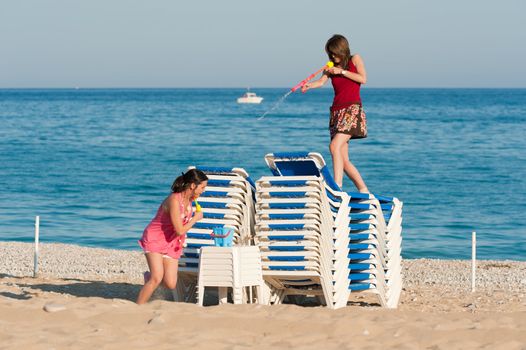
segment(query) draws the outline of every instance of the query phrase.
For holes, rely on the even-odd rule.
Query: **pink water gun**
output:
[[[331,68],[335,65],[334,64],[332,61],[328,61],[325,66],[324,66],[320,69],[303,80],[291,89],[292,92],[294,92],[301,88],[302,87],[321,72],[326,69]]]

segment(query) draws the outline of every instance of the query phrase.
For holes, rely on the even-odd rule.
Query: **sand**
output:
[[[274,306],[246,305],[224,305],[203,307],[164,300],[170,294],[161,290],[148,305],[138,306],[133,302],[141,286],[141,273],[146,267],[143,256],[139,252],[99,249],[57,244],[42,244],[39,278],[32,278],[32,246],[26,243],[0,242],[0,349],[106,349],[135,348],[249,349],[288,348],[311,349],[376,349],[380,348],[419,349],[526,349],[526,262],[502,261],[478,261],[477,292],[470,293],[470,261],[421,259],[404,261],[404,288],[399,308],[395,310],[381,309],[371,294],[357,294],[346,308],[331,310],[317,306],[278,305]]]

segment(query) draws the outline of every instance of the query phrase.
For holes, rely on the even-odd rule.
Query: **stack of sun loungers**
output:
[[[343,203],[333,216],[322,178],[314,176],[296,176],[286,177],[262,177],[256,184],[257,201],[256,208],[256,239],[261,250],[263,275],[275,295],[268,299],[280,304],[287,295],[318,296],[329,308],[344,307],[347,303],[349,292],[348,288],[349,262],[347,248],[349,241],[349,211],[347,205],[348,199],[344,193]]]
[[[201,247],[214,245],[214,241],[211,235],[215,228],[225,228],[232,231],[234,235],[234,245],[253,245],[254,209],[254,183],[242,168],[221,168],[197,167],[209,177],[207,187],[198,200],[204,215],[202,220],[197,223],[187,232],[186,245],[179,260],[178,281],[174,296],[175,301],[196,301],[196,289],[199,266],[199,253]]]
[[[382,305],[393,308],[397,306],[402,286],[401,275],[401,211],[402,203],[395,198],[391,198],[359,193],[349,193],[351,200],[350,204],[351,212],[349,256],[351,260],[350,289],[355,292],[364,291],[376,291]]]
[[[277,303],[287,294],[323,295],[326,304],[333,308],[345,306],[349,294],[343,293],[341,276],[345,275],[345,290],[349,292],[372,292],[377,295],[382,306],[393,308],[397,307],[402,286],[401,275],[401,240],[402,204],[398,199],[362,193],[344,193],[335,183],[321,155],[317,153],[278,153],[266,155],[266,162],[275,176],[263,178],[257,182],[256,235],[263,257],[263,277],[272,287]]]

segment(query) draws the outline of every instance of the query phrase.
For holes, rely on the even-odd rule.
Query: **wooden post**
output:
[[[34,260],[34,270],[33,277],[38,277],[38,266],[39,246],[39,216],[36,216],[35,223],[35,241]]]
[[[472,280],[472,292],[475,292],[476,272],[476,233],[474,230],[472,233]]]

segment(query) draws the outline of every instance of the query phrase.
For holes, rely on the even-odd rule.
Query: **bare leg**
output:
[[[344,156],[344,164],[343,168],[348,177],[352,180],[359,192],[365,193],[369,193],[369,191],[359,172],[355,166],[351,162],[349,158],[348,147],[349,149],[348,142],[343,145],[342,153]]]
[[[148,281],[144,285],[139,293],[137,300],[137,304],[143,304],[148,301],[155,290],[159,285],[163,279],[164,272],[163,263],[163,258],[161,254],[157,253],[146,253],[145,255],[150,271],[150,277]]]
[[[177,282],[178,266],[178,259],[167,258],[163,258],[164,275],[162,281],[166,288],[171,289],[175,289],[176,287]]]
[[[344,156],[343,152],[344,148],[351,136],[341,133],[337,133],[333,138],[329,146],[332,158],[333,164],[333,169],[334,179],[337,184],[342,187],[343,180],[344,160]]]

